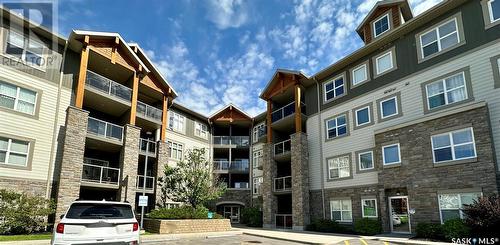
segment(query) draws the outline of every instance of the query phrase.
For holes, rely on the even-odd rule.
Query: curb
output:
[[[320,245],[327,244],[325,243],[320,243],[303,241],[292,239],[282,238],[269,235],[256,234],[254,233],[243,232],[243,234],[253,236],[267,238],[275,240],[278,240],[291,242],[307,244]]]

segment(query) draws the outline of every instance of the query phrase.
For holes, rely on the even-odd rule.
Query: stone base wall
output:
[[[302,230],[310,223],[309,206],[309,173],[308,168],[309,164],[308,159],[308,145],[307,136],[305,133],[299,132],[291,135],[291,163],[292,185],[292,207],[293,225],[293,229]]]
[[[159,207],[158,203],[159,204],[167,200],[162,200],[161,187],[160,187],[158,179],[164,176],[164,170],[168,163],[168,146],[166,142],[160,142],[162,141],[158,142],[158,147],[157,166],[156,177],[155,198],[156,198],[155,203],[155,207]]]
[[[232,229],[229,219],[197,219],[175,220],[144,219],[144,229],[149,232],[153,233],[166,234],[195,233],[208,232],[219,232],[228,231]]]
[[[263,183],[261,184],[262,198],[263,226],[269,228],[275,227],[275,222],[274,218],[277,211],[277,199],[273,192],[273,179],[276,175],[277,171],[276,167],[276,163],[273,158],[273,144],[267,143],[263,146],[263,156],[262,161],[263,171]]]
[[[121,181],[120,185],[119,200],[122,201],[128,201],[135,208],[136,181],[137,175],[138,164],[145,164],[143,163],[139,163],[139,148],[140,132],[140,128],[132,125],[125,125],[124,130],[124,141],[120,157]]]
[[[310,217],[311,222],[312,221],[320,219],[327,218],[325,213],[324,217],[322,199],[322,194],[321,190],[311,190],[309,196]]]
[[[251,194],[251,190],[243,189],[245,190],[228,190],[219,198],[213,201],[213,202],[216,206],[218,203],[224,203],[229,204],[232,202],[239,204],[239,203],[243,203],[245,207],[251,207],[251,199],[252,195]]]
[[[325,208],[325,219],[331,219],[330,201],[333,200],[347,199],[351,200],[352,206],[352,214],[353,222],[357,220],[362,218],[362,214],[361,199],[369,198],[373,198],[377,199],[378,203],[377,204],[379,217],[381,216],[380,207],[380,201],[379,196],[377,192],[377,185],[373,185],[369,186],[352,187],[340,188],[330,188],[324,190],[325,200],[324,206]],[[319,199],[320,201],[316,204],[311,203],[315,209],[322,209],[321,202],[321,191],[316,192],[314,199]],[[318,213],[318,210],[313,212]],[[322,213],[321,216],[322,219]]]
[[[46,181],[37,180],[23,179],[14,179],[2,177],[0,180],[0,189],[5,189],[11,191],[18,192],[22,192],[33,196],[44,197],[46,196],[47,185]],[[51,186],[48,187],[51,188]]]

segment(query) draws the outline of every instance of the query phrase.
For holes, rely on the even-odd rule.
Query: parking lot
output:
[[[181,245],[196,244],[221,245],[232,244],[236,245],[245,244],[252,244],[281,245],[290,245],[303,244],[301,243],[289,242],[281,240],[273,239],[241,234],[242,235],[227,235],[213,236],[209,236],[202,238],[187,238],[156,241],[152,240],[148,241],[143,241],[142,244],[183,244]]]

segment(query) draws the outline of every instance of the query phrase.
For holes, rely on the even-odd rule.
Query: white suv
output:
[[[57,225],[53,235],[51,245],[62,244],[97,244],[101,243],[124,244],[139,244],[139,226],[134,214],[131,204],[120,202],[98,201],[74,201],[71,205],[61,220]]]

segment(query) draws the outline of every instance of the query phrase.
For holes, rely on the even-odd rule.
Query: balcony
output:
[[[275,222],[276,228],[288,229],[292,229],[293,225],[293,219],[292,214],[275,214]]]
[[[249,159],[236,159],[230,162],[230,171],[233,172],[248,172],[249,170]]]
[[[132,89],[96,73],[91,71],[87,71],[86,82],[86,86],[89,86],[89,88],[95,89],[112,97],[118,99],[126,101],[131,102],[132,94]]]
[[[223,173],[227,173],[229,169],[229,162],[228,160],[220,159],[215,159],[217,160],[213,160],[214,170],[214,172]]]
[[[95,118],[89,117],[88,120],[87,135],[99,139],[103,139],[107,141],[113,141],[116,143],[122,144],[123,138],[123,127],[101,120]]]
[[[290,176],[284,176],[286,177],[282,177],[274,178],[274,192],[290,192],[292,189],[292,177]]]
[[[229,146],[244,147],[248,147],[250,144],[249,136],[214,136],[213,138],[213,142],[214,146]]]
[[[230,145],[231,139],[231,137],[229,136],[214,136],[213,139],[213,144],[216,145]]]
[[[290,155],[291,147],[291,141],[289,138],[288,140],[282,141],[275,144],[274,145],[274,159],[279,162],[287,161],[291,159],[291,153]]]
[[[110,164],[106,161],[86,158],[84,161],[81,179],[83,185],[92,186],[103,187],[118,188],[119,186],[119,182],[120,170],[119,168],[115,168],[104,166]],[[106,165],[100,165],[104,163]]]
[[[137,116],[142,118],[148,120],[152,121],[158,124],[162,124],[162,114],[163,114],[162,110],[146,104],[138,100],[137,105]]]
[[[140,138],[139,145],[139,153],[143,155],[147,155],[151,157],[156,157],[156,142],[151,140]]]
[[[291,115],[295,113],[295,101],[292,102],[272,112],[271,117],[272,124],[273,123],[278,121]],[[301,103],[301,112],[304,113],[305,113],[305,105],[302,101]]]
[[[234,184],[234,188],[231,189],[248,189],[249,187],[249,183],[247,182],[235,182]]]
[[[146,189],[145,187],[146,192],[151,193],[155,192],[154,191],[155,182],[155,178],[150,176],[146,176]],[[136,179],[136,186],[137,192],[139,192],[143,191],[144,181],[144,175],[138,175]]]

